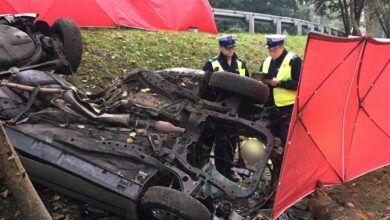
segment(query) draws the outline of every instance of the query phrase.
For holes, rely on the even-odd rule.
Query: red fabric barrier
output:
[[[289,134],[280,177],[279,185],[274,206],[274,217],[278,216],[286,209],[300,199],[313,191],[318,180],[326,185],[339,184],[353,179],[373,170],[390,164],[390,100],[387,96],[390,92],[390,42],[382,42],[369,38],[338,38],[316,34],[310,34],[308,40],[297,98],[290,127]]]
[[[76,22],[80,27],[108,27],[125,26],[143,29],[154,30],[167,30],[186,31],[191,27],[196,27],[201,31],[216,34],[217,30],[211,8],[209,4],[208,0],[119,0],[112,1],[102,0],[82,0],[78,1],[62,0],[2,0],[0,3],[0,14],[31,13],[39,13],[39,19],[44,20],[51,24],[57,19],[61,17],[70,19]]]

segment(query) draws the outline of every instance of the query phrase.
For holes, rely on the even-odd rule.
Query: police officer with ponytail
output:
[[[292,112],[301,71],[302,62],[301,58],[286,49],[284,42],[286,35],[266,35],[267,41],[266,46],[269,55],[260,66],[260,72],[267,73],[262,81],[270,87],[270,96],[265,106],[275,106],[280,112],[281,119],[280,123],[274,125],[272,129],[275,136],[279,137],[281,139],[283,146],[286,142],[288,132],[290,119]]]

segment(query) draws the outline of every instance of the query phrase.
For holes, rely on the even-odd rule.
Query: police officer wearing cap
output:
[[[239,177],[231,170],[235,152],[238,141],[239,143],[239,138],[235,131],[229,130],[217,129],[214,135],[204,139],[203,143],[211,147],[215,143],[214,151],[215,159],[215,165],[217,170],[223,175],[233,181],[238,181]],[[203,68],[204,71],[209,72],[221,71],[234,73],[244,77],[249,77],[249,73],[245,63],[243,60],[239,59],[235,52],[236,46],[236,37],[232,35],[225,35],[218,38],[220,54],[212,59],[207,61],[204,65]],[[212,94],[206,94],[206,96],[212,96]]]
[[[275,106],[280,112],[281,119],[284,119],[278,124],[274,125],[272,129],[274,134],[281,139],[283,145],[286,143],[290,120],[296,96],[296,92],[300,75],[302,63],[302,59],[293,53],[286,50],[284,43],[285,35],[266,35],[267,41],[266,46],[269,55],[261,65],[260,72],[267,73],[262,81],[270,87],[270,96],[265,106]]]
[[[224,36],[217,38],[219,45],[220,54],[212,59],[207,61],[204,65],[203,68],[204,71],[214,72],[217,71],[222,71],[234,73],[249,77],[249,73],[246,64],[243,60],[239,59],[235,52],[236,48],[236,37],[233,35],[224,35]]]

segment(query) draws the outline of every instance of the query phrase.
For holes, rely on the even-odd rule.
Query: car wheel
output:
[[[173,219],[177,220],[181,219],[186,220],[207,220],[211,219],[211,215],[208,209],[200,202],[194,198],[174,189],[160,186],[156,186],[154,187],[150,187],[144,194],[141,200],[141,207],[143,211],[147,214],[150,219],[157,219],[162,220],[169,219]]]
[[[53,31],[61,40],[63,44],[63,51],[66,58],[70,65],[63,66],[57,67],[57,72],[67,75],[71,74],[76,72],[80,64],[82,55],[82,42],[80,30],[78,26],[72,21],[67,19],[59,19],[54,22],[52,27]]]
[[[269,91],[268,87],[264,84],[251,78],[245,77],[240,76],[240,75],[227,72],[215,72],[210,76],[209,86],[212,88],[232,92],[241,96],[249,100],[258,104],[262,104],[266,103],[269,95]]]

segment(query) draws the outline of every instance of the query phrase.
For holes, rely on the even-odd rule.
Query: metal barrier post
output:
[[[276,34],[282,34],[282,23],[280,18],[275,18],[273,21],[274,24],[276,24]]]
[[[246,15],[246,20],[248,21],[249,25],[249,33],[255,33],[255,20],[253,15]]]
[[[303,31],[302,33],[302,24],[301,20],[296,20],[294,24],[296,25],[297,29],[297,35],[302,35]]]

